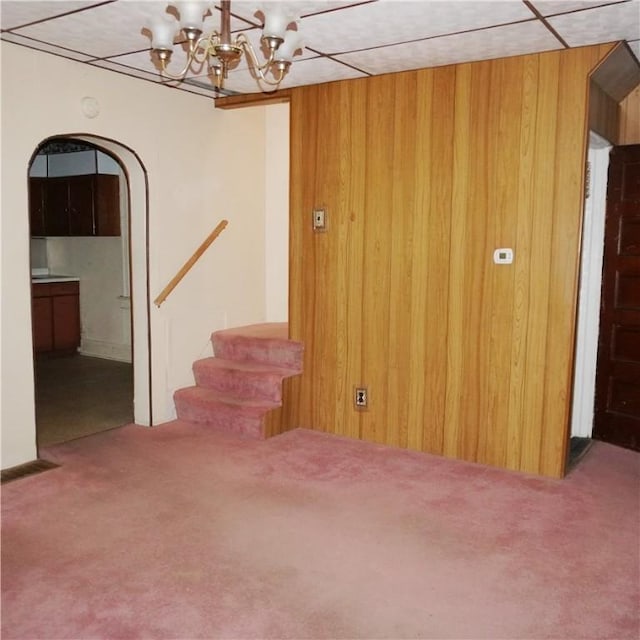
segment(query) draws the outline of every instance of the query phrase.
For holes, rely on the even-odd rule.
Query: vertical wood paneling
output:
[[[387,375],[387,398],[396,398],[405,396],[411,357],[411,321],[414,311],[412,303],[412,265],[416,240],[414,228],[416,205],[416,183],[414,175],[415,168],[417,104],[415,100],[406,100],[407,95],[415,96],[417,88],[417,75],[412,73],[399,75],[395,83],[393,151],[391,171],[392,197],[390,216],[392,221],[390,241],[390,281],[393,285],[389,292],[389,332],[386,344],[388,356]],[[386,431],[386,443],[393,446],[408,447],[408,403],[387,402]],[[408,181],[405,176],[413,176]]]
[[[360,438],[360,419],[353,419],[353,402],[354,386],[360,382],[363,343],[360,339],[363,319],[362,312],[365,213],[364,209],[366,157],[361,153],[361,149],[366,147],[366,84],[362,82],[352,83],[343,83],[340,87],[339,131],[340,141],[339,187],[336,191],[337,201],[331,212],[334,223],[338,225],[337,233],[338,253],[336,265],[338,284],[335,299],[338,328],[345,328],[337,332],[336,341],[338,351],[336,366],[338,391],[335,408],[334,432],[356,438]]]
[[[387,75],[368,80],[367,111],[366,185],[364,246],[365,250],[362,305],[366,312],[363,316],[362,331],[363,350],[362,355],[362,378],[359,382],[369,387],[369,409],[361,414],[361,435],[364,439],[382,443],[387,441],[387,416],[396,404],[388,396],[388,353],[391,283],[390,279],[393,193],[392,167],[394,148],[394,112],[395,76]]]
[[[488,349],[492,293],[491,288],[490,263],[487,259],[492,253],[491,239],[493,235],[494,211],[490,208],[489,199],[491,159],[491,142],[495,133],[495,123],[491,121],[489,109],[492,62],[483,62],[472,66],[470,103],[468,109],[471,115],[467,144],[469,148],[468,165],[465,172],[467,181],[467,197],[462,214],[465,219],[467,238],[461,247],[466,254],[464,259],[465,275],[463,317],[459,320],[462,326],[469,326],[469,319],[475,319],[476,331],[463,331],[464,367],[464,399],[461,412],[463,433],[458,455],[464,459],[478,459],[479,441],[489,426],[486,421],[487,413]]]
[[[469,141],[471,134],[471,65],[459,65],[456,72],[454,112],[453,155],[452,171],[450,176],[452,195],[450,214],[451,225],[450,233],[448,276],[447,352],[445,361],[436,364],[447,368],[447,382],[445,396],[445,423],[442,452],[449,457],[464,457],[465,410],[468,399],[465,384],[465,372],[469,366],[465,348],[468,337],[469,320],[466,316],[466,263],[467,259],[466,248],[468,243],[466,226],[469,218],[467,214],[468,191]]]
[[[510,351],[509,394],[507,424],[507,452],[505,467],[512,469],[522,469],[522,451],[530,445],[525,437],[524,421],[526,412],[527,386],[528,320],[530,308],[531,236],[534,222],[531,214],[537,191],[534,181],[536,161],[535,146],[536,141],[537,95],[540,61],[536,55],[523,58],[521,98],[520,130],[517,179],[517,195],[512,204],[515,208],[515,247],[518,255],[514,263],[514,291],[512,301],[512,322],[509,345]]]
[[[426,237],[429,227],[428,216],[432,187],[429,180],[424,179],[432,170],[431,163],[430,146],[432,139],[433,75],[416,76],[415,145],[413,149],[414,155],[410,159],[413,164],[415,191],[414,195],[416,208],[425,212],[423,216],[414,216],[413,225],[411,272],[409,276],[411,312],[409,316],[408,338],[406,344],[410,354],[406,362],[408,379],[415,380],[416,384],[410,386],[405,418],[407,426],[411,424],[413,428],[406,430],[406,446],[412,449],[421,450],[427,429],[424,421],[427,380],[425,361],[427,354],[425,322],[427,315],[427,290],[429,243],[422,241]]]
[[[519,253],[517,242],[517,210],[513,204],[518,201],[519,172],[513,169],[519,165],[522,103],[522,80],[524,69],[524,60],[520,57],[494,61],[491,67],[489,117],[493,129],[488,144],[488,156],[489,212],[492,230],[489,235],[492,241],[488,247],[488,253],[499,247],[513,247]],[[499,425],[509,425],[509,388],[511,376],[511,341],[504,339],[513,328],[514,267],[492,268],[490,263],[488,272],[492,285],[486,289],[492,304],[486,306],[490,309],[488,357],[486,365],[487,385],[487,403],[486,428],[481,431],[477,457],[495,466],[507,467],[507,453],[509,446],[509,429]],[[508,91],[500,91],[507,85]]]
[[[416,216],[424,221],[420,243],[427,247],[426,271],[421,274],[415,273],[416,287],[424,287],[426,298],[425,314],[414,318],[412,323],[418,332],[422,326],[425,349],[424,353],[414,352],[412,358],[420,359],[425,373],[425,398],[423,418],[423,436],[421,450],[442,453],[444,449],[445,420],[448,374],[446,365],[449,339],[449,282],[452,220],[450,214],[453,196],[454,138],[456,111],[456,67],[444,67],[427,74],[421,74],[420,78],[430,79],[432,87],[431,104],[431,122],[423,145],[430,145],[429,165],[418,179],[418,183],[429,185],[429,199],[424,199],[422,207],[416,212]]]
[[[558,77],[560,60],[560,54],[555,53],[540,58],[536,94],[536,113],[533,167],[533,200],[528,214],[532,217],[530,235],[525,241],[529,245],[528,304],[526,326],[527,343],[525,353],[524,406],[522,419],[523,437],[519,469],[536,473],[539,467],[541,440],[540,432],[542,423],[545,383],[548,373],[545,364],[546,341],[548,329],[548,315],[551,251],[552,216],[555,174],[554,169],[555,141],[557,130]],[[574,214],[578,217],[579,203]]]
[[[297,377],[284,387],[286,403],[282,403],[288,409],[287,426],[320,427],[314,423],[312,414],[316,375],[315,356],[307,331],[315,315],[314,307],[317,272],[315,243],[311,230],[311,213],[316,197],[315,177],[319,173],[316,160],[316,150],[319,144],[318,135],[320,124],[318,109],[320,86],[310,86],[303,92],[299,92],[290,107],[290,212],[290,266],[289,321],[291,337],[305,342],[304,367],[305,371],[304,380]]]
[[[593,47],[298,88],[291,91],[291,253],[290,316],[291,336],[306,343],[304,375],[286,385],[287,425],[309,427],[383,443],[552,476],[562,476],[567,435],[582,201],[581,192],[587,116],[588,73],[606,51]],[[322,235],[311,231],[310,211],[315,204],[329,207],[328,231]],[[362,384],[369,387],[369,410],[361,412],[353,408],[353,387]],[[514,265],[493,265],[493,250],[500,247],[514,248]]]

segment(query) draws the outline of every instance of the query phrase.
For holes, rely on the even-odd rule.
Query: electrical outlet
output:
[[[354,399],[355,407],[359,409],[364,409],[368,407],[368,391],[366,387],[356,387],[354,391]]]

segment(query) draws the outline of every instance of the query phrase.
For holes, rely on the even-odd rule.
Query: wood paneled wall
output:
[[[564,474],[570,406],[588,101],[588,73],[611,47],[591,47],[402,73],[292,89],[291,108],[290,334],[305,344],[304,374],[286,384],[287,424],[508,468],[558,477]],[[315,205],[328,208],[327,232],[314,234],[310,220]],[[354,387],[368,386],[370,408],[362,412],[354,408]],[[496,266],[491,258],[498,247],[514,248],[514,264]]]

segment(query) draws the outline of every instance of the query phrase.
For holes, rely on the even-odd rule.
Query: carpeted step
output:
[[[301,372],[303,361],[303,347],[302,343],[288,339],[288,323],[264,323],[217,331],[211,335],[215,356],[227,360],[258,362],[291,369],[293,374]]]
[[[264,323],[217,331],[211,334],[215,357],[203,358],[192,365],[197,386],[176,390],[174,397],[178,419],[209,425],[219,429],[254,438],[264,438],[281,432],[281,418],[282,384],[284,379],[302,373],[303,344],[299,342],[288,340],[288,323]]]
[[[265,429],[265,417],[268,412],[279,407],[280,403],[267,400],[251,400],[221,393],[205,388],[195,386],[177,390],[174,395],[178,419],[208,425],[215,428],[247,437],[262,439],[266,438]]]
[[[193,366],[195,381],[198,386],[214,390],[224,394],[255,399],[263,399],[280,402],[282,397],[282,380],[287,377],[298,373],[289,369],[256,362],[227,360],[219,357],[208,357],[195,362]]]

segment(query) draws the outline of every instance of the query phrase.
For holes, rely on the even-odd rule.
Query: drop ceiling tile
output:
[[[570,46],[580,46],[620,40],[634,40],[640,38],[640,2],[636,0],[615,4],[548,18],[549,23]]]
[[[262,24],[262,18],[255,15],[261,5],[272,6],[277,6],[279,9],[296,17],[306,16],[312,14],[330,11],[358,4],[369,2],[371,0],[260,0],[233,0],[231,6],[232,14],[257,24]],[[220,3],[216,0],[216,4]]]
[[[636,40],[628,43],[630,48],[638,60],[640,61],[640,40]]]
[[[548,16],[556,14],[564,13],[594,8],[602,5],[619,3],[625,0],[533,0],[532,5],[544,16]]]
[[[346,8],[336,12],[317,15],[303,19],[301,24],[307,46],[323,53],[343,53],[375,46],[395,44],[417,39],[450,33],[483,28],[493,25],[534,19],[534,15],[523,2],[485,0],[484,2],[461,0],[453,3],[447,0],[420,1],[402,0],[380,0],[373,3]]]
[[[215,98],[226,94],[220,93],[207,77],[202,78],[193,78],[174,87],[176,89],[212,98]]]
[[[11,32],[4,32],[2,35],[2,40],[25,46],[34,49],[45,52],[50,53],[71,59],[85,62],[91,59],[91,57],[79,52],[74,51],[51,45],[45,42],[41,42],[30,39]]]
[[[110,60],[98,60],[91,63],[91,65],[123,74],[156,82],[161,82],[161,79],[158,73],[154,71],[149,71],[136,67],[118,63]]]
[[[20,29],[18,33],[43,41],[47,41],[53,44],[63,45],[96,57],[106,57],[128,51],[134,51],[150,47],[150,37],[143,33],[143,28],[148,26],[153,16],[164,12],[165,3],[159,2],[147,2],[139,1],[121,1],[103,5],[89,10],[75,13]]]
[[[286,88],[335,81],[367,77],[367,74],[356,69],[352,68],[332,59],[323,57],[317,57],[303,60],[293,63],[287,75],[282,83],[281,87]]]
[[[97,4],[97,2],[87,2],[87,0],[60,0],[55,2],[47,1],[3,0],[0,4],[0,25],[3,30],[17,27],[50,17],[67,13],[67,12]]]
[[[337,58],[374,75],[411,69],[433,67],[477,60],[484,60],[563,48],[557,39],[539,22],[535,21],[454,35],[337,56]]]

